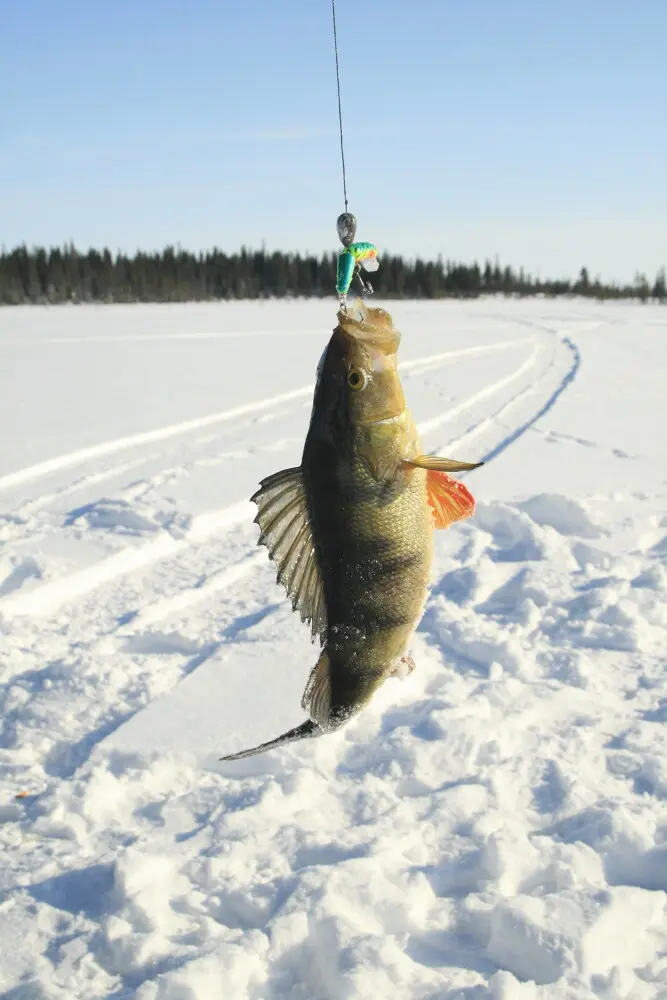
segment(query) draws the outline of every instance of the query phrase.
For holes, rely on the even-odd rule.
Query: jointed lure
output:
[[[345,212],[337,219],[337,226],[338,234],[345,249],[338,255],[336,289],[342,306],[345,307],[346,297],[356,272],[363,291],[372,294],[373,289],[369,282],[364,280],[361,274],[361,266],[365,271],[372,272],[378,270],[377,248],[371,242],[354,241],[356,230],[356,218],[350,212]]]

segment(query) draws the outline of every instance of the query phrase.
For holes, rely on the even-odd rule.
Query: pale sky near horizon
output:
[[[359,217],[359,236],[395,253],[468,260],[494,258],[545,276],[575,275],[583,264],[606,279],[630,279],[638,269],[652,277],[667,258],[667,0],[414,0],[337,0],[350,209]],[[81,0],[5,0],[0,20],[0,245],[74,243],[82,249],[93,246],[130,251],[179,243],[189,249],[257,247],[318,251],[336,248],[335,220],[342,206],[330,0],[117,0],[112,4]]]

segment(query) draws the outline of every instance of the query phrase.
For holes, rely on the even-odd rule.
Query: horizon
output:
[[[606,282],[631,282],[638,271],[651,280],[667,261],[667,194],[664,183],[667,141],[663,122],[667,69],[660,45],[667,29],[667,5],[648,0],[637,13],[618,0],[580,5],[567,0],[555,12],[517,0],[502,6],[483,0],[472,8],[427,0],[410,11],[394,0],[338,1],[337,12],[350,209],[359,219],[359,237],[401,257],[484,263],[488,259],[534,275],[575,279],[583,266]],[[235,6],[202,0],[186,9],[168,9],[152,0],[140,6],[121,0],[109,11],[66,0],[55,10],[44,0],[33,0],[6,13],[0,45],[0,84],[9,96],[0,111],[0,241],[5,247],[75,245],[125,254],[154,253],[178,245],[190,253],[247,248],[318,254],[338,250],[334,220],[343,208],[330,3],[287,0],[277,8],[266,0]]]

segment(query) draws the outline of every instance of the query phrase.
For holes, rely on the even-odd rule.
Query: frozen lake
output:
[[[368,708],[341,732],[242,762],[220,765],[218,756],[269,738],[302,721],[301,692],[317,655],[257,542],[250,497],[262,477],[300,462],[317,362],[335,322],[334,301],[0,309],[0,698],[2,702],[0,848],[6,863],[0,888],[0,988],[11,998],[137,997],[141,1000],[373,1000],[398,992],[404,1000],[640,1000],[667,995],[667,755],[664,724],[667,719],[667,438],[664,434],[667,308],[616,303],[495,300],[387,303],[403,338],[399,355],[405,392],[428,451],[487,464],[464,480],[479,502],[476,517],[437,534],[432,593],[412,651],[418,667],[408,679],[387,681]]]

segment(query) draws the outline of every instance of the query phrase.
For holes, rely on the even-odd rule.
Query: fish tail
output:
[[[301,739],[319,736],[323,733],[321,727],[310,719],[300,725],[269,741],[255,747],[251,748],[219,758],[222,761],[231,761],[240,760]]]

